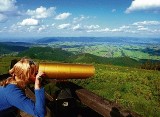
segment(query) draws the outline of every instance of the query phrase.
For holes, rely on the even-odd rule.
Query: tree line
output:
[[[142,70],[143,69],[150,70],[156,70],[160,71],[160,61],[154,62],[147,60],[149,61],[147,61],[141,65]]]

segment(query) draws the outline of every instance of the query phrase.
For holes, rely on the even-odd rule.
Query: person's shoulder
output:
[[[6,87],[5,85],[4,92],[7,97],[11,97],[14,96],[15,98],[15,96],[23,93],[23,91],[15,84],[8,84]]]
[[[9,85],[5,86],[5,89],[9,91],[20,90],[20,88],[15,84],[7,84]]]
[[[16,84],[9,84],[5,87],[8,88],[18,88]]]

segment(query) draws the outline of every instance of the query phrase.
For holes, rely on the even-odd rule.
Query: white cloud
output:
[[[69,23],[65,24],[62,24],[58,26],[58,29],[67,29],[71,26],[70,25]]]
[[[19,32],[23,32],[22,26],[20,25],[15,24],[11,25],[10,28],[9,26],[7,30],[9,31],[7,32],[15,33]]]
[[[87,29],[92,30],[96,29],[100,27],[99,25],[89,25],[91,26],[86,26]]]
[[[66,12],[68,13],[63,13],[56,16],[55,19],[58,20],[63,20],[68,18],[68,17],[72,14],[70,13]]]
[[[79,17],[77,17],[73,19],[73,23],[77,23],[89,18],[90,17],[86,17],[82,15]]]
[[[160,29],[159,29],[152,30],[152,33],[154,34],[158,33],[156,34],[160,34]]]
[[[98,29],[100,26],[98,25],[85,25],[83,26],[79,24],[72,26],[72,30],[77,31],[82,31],[93,32],[93,31]]]
[[[106,29],[99,29],[95,31],[97,32],[109,32],[111,30],[108,28],[104,28]]]
[[[46,29],[46,27],[44,26],[40,27],[39,26],[38,32],[40,32]]]
[[[33,25],[31,25],[25,29],[27,33],[28,32],[33,32],[37,31],[37,27]]]
[[[16,0],[0,0],[0,22],[4,22],[8,20],[8,17],[16,15],[16,17],[19,13],[17,10],[17,6],[14,4],[16,4]]]
[[[113,29],[108,30],[111,32],[123,32],[123,29],[117,28]]]
[[[35,10],[29,10],[31,9],[27,10],[26,14],[32,17],[33,18],[37,18],[37,19],[50,17],[51,16],[55,13],[55,9],[57,8],[53,7],[48,8],[48,9],[42,6],[41,6]]]
[[[144,36],[159,36],[160,32],[160,28],[159,30],[160,25],[160,21],[144,21],[134,22],[130,24],[117,27],[106,27],[94,24],[90,25],[84,25],[83,23],[75,24],[72,21],[71,25],[70,23],[66,23],[58,25],[53,23],[50,23],[46,25],[40,22],[36,19],[31,18],[29,19],[24,19],[23,21],[11,26],[6,28],[7,29],[2,28],[1,31],[1,33],[7,32],[12,33],[22,33],[27,34],[28,31],[28,34],[36,34],[34,35],[41,34],[53,34],[53,32],[59,32],[59,31],[63,34],[68,31],[69,32],[75,31],[74,33],[93,34],[93,35],[96,34],[107,34],[118,35],[116,34],[125,35],[130,35],[135,36],[139,35]],[[63,29],[63,33],[62,31],[59,30],[61,29]],[[56,29],[60,29],[58,30]],[[41,25],[42,24],[44,25]]]
[[[129,8],[126,9],[125,13],[130,13],[134,11],[145,10],[153,10],[155,13],[155,11],[159,11],[160,7],[160,0],[136,0],[132,1],[132,2]]]
[[[106,27],[107,28],[103,28],[96,26],[98,27],[94,29],[94,28],[91,30],[87,30],[85,31],[95,33],[97,32],[105,34],[106,33],[119,34],[123,35],[122,34],[136,35],[149,36],[153,35],[151,36],[159,35],[160,33],[160,28],[159,30],[160,24],[160,22],[158,21],[144,21],[140,22],[136,22],[132,24],[128,25],[124,25],[119,27],[114,28],[110,28]],[[92,27],[94,26],[89,26]]]
[[[50,25],[53,27],[56,25],[54,23]]]
[[[18,8],[15,6],[16,1],[17,0],[1,0],[0,3],[0,12],[7,12],[14,11]]]
[[[116,9],[112,9],[112,12],[116,12]]]
[[[129,29],[131,27],[129,26],[124,25],[119,28],[121,29]]]
[[[31,34],[37,34],[48,33],[49,34],[50,32],[51,34],[54,28],[54,26],[52,24],[48,25],[43,25],[45,24],[41,25],[40,24],[38,25],[21,25],[22,23],[23,22],[15,24],[14,24],[6,29],[8,31],[6,32],[15,33],[21,33],[22,35],[22,33],[26,34],[24,33],[28,34],[26,33]]]
[[[142,28],[139,28],[136,30],[141,31],[149,31],[149,29],[144,27],[140,27]]]
[[[31,19],[25,19],[21,22],[19,24],[23,26],[35,26],[39,24],[39,21],[35,19],[29,18]]]
[[[51,26],[47,25],[42,25],[38,28],[38,32],[41,32],[46,30],[50,28],[52,25]]]
[[[8,19],[6,15],[0,14],[0,22],[4,22]]]
[[[80,24],[78,24],[72,27],[72,28],[75,32],[77,30],[81,30],[82,28]]]
[[[136,22],[132,24],[134,25],[160,25],[160,21],[144,21],[140,22]]]
[[[113,28],[99,29],[94,31],[101,32],[106,32],[119,33],[117,32],[132,34],[140,34],[145,36],[150,34],[154,34],[157,35],[159,31],[160,22],[158,21],[144,21],[140,22],[136,22],[132,24],[128,25],[126,25],[112,29]]]

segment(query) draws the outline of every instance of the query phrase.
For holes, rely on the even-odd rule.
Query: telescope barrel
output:
[[[94,75],[95,69],[93,65],[82,64],[78,64],[62,63],[39,63],[39,70],[45,73],[46,77],[50,79],[64,80],[67,79],[85,79],[90,77]]]

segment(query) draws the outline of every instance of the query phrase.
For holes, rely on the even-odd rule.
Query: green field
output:
[[[89,53],[98,56],[110,58],[111,57],[122,57],[126,56],[137,60],[144,59],[156,60],[160,60],[160,58],[159,51],[158,54],[153,53],[158,50],[158,51],[160,50],[160,46],[158,45],[141,45],[123,44],[115,44],[95,42],[89,43],[75,42],[53,42],[55,43],[50,43],[49,46],[53,48],[61,48],[67,51],[72,52],[77,54],[78,53]],[[148,52],[149,50],[153,50],[152,54],[151,52]],[[150,49],[147,51],[146,49]],[[145,49],[146,51],[144,51]]]

